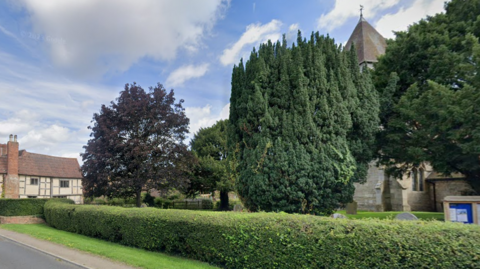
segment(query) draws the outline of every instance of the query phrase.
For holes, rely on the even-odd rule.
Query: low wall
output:
[[[45,220],[36,216],[0,216],[0,224],[40,224],[45,223]]]

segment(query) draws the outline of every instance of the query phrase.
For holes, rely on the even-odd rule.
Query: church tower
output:
[[[366,66],[373,69],[373,65],[377,60],[378,56],[383,55],[385,51],[387,45],[384,37],[364,19],[363,15],[361,12],[360,19],[350,37],[345,47],[346,50],[350,50],[354,46],[356,50],[357,55],[359,64],[361,67]],[[361,10],[362,12],[363,6]]]

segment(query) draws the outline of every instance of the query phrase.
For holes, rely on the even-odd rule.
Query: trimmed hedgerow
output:
[[[44,204],[49,200],[47,199],[0,199],[0,216],[20,216],[39,215],[43,215]]]
[[[152,208],[131,209],[111,207],[70,205],[51,201],[45,205],[45,214],[47,222],[55,228],[99,238],[135,247],[172,253],[222,266],[226,268],[480,268],[480,226],[435,222],[414,222],[387,220],[343,220],[304,215],[294,215],[278,213],[242,213],[152,209]]]

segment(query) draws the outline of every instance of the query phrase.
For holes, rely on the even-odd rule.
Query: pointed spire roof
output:
[[[377,62],[377,57],[385,53],[386,43],[385,38],[377,31],[363,18],[363,14],[361,14],[360,19],[349,39],[345,47],[346,50],[350,50],[352,45],[355,44],[359,65],[365,62],[370,63]]]

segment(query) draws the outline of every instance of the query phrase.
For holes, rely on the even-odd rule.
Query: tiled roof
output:
[[[78,162],[76,158],[69,158],[57,157],[33,153],[30,153],[22,149],[19,153],[18,175],[22,175],[39,176],[65,178],[83,178]],[[0,156],[0,173],[7,173],[7,156]]]
[[[346,50],[349,50],[354,43],[357,54],[359,64],[366,62],[377,62],[377,58],[385,53],[386,43],[385,38],[379,34],[362,16],[354,30],[347,43],[345,47]]]

